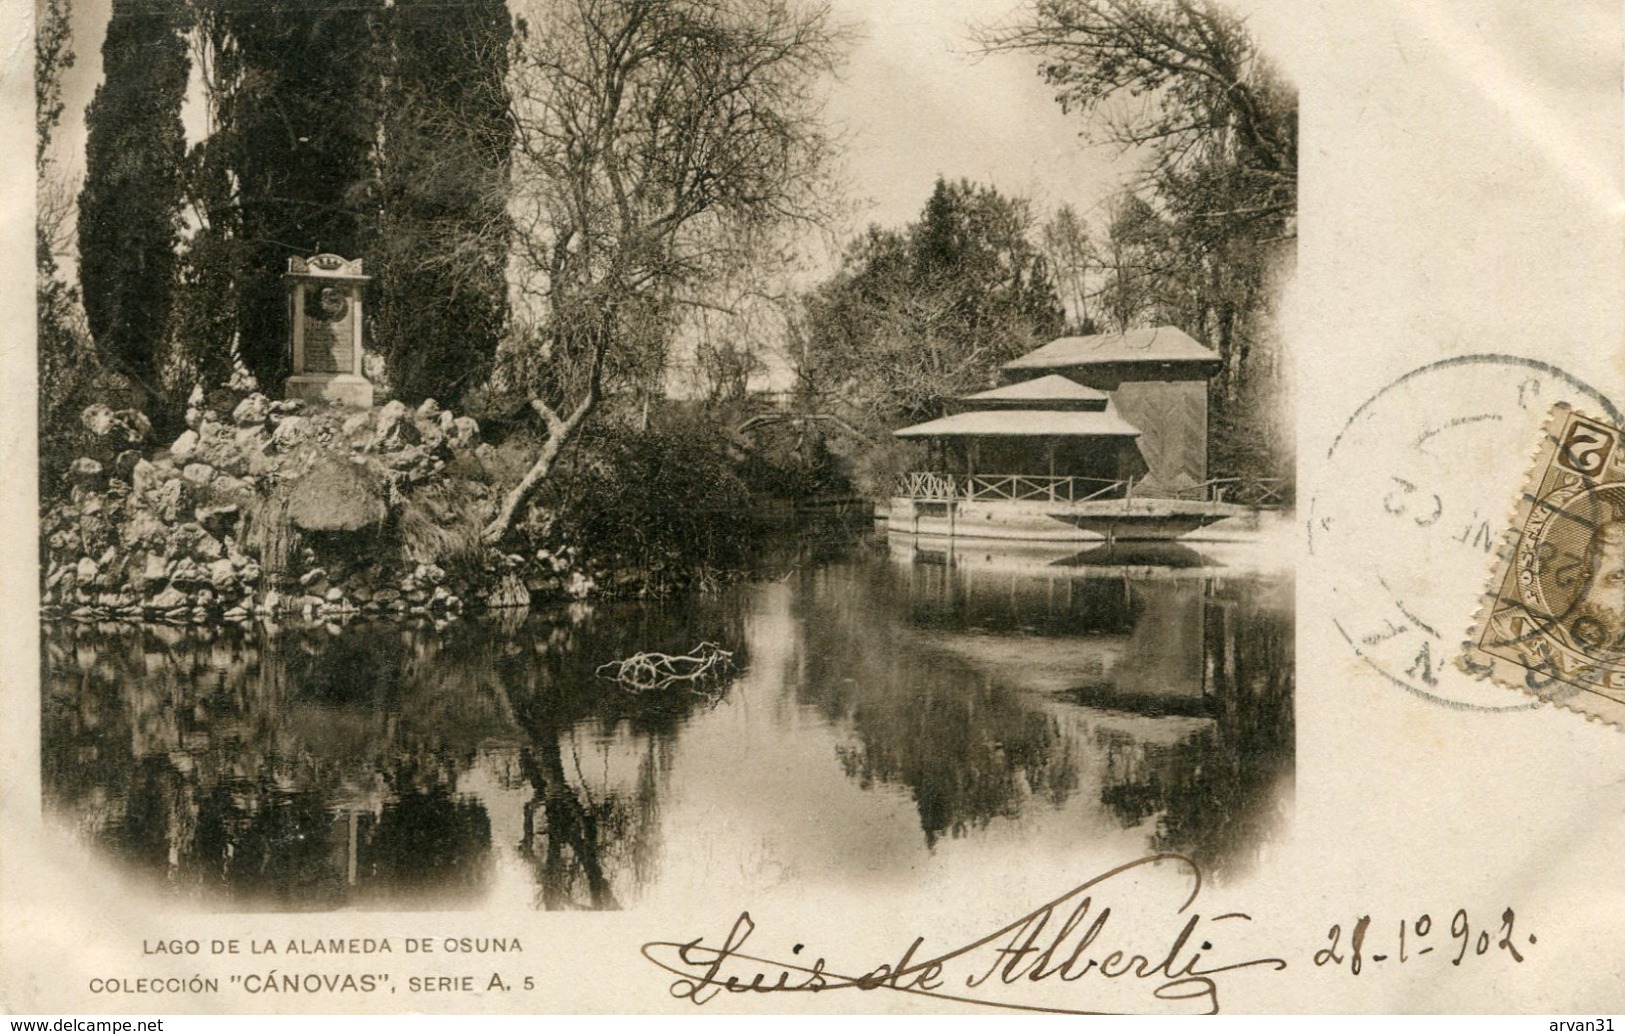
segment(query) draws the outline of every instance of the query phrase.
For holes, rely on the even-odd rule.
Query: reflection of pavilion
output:
[[[1209,713],[1209,624],[1223,620],[1224,602],[1212,594],[1214,568],[1196,551],[1164,542],[1151,552],[1099,547],[1078,552],[1054,545],[934,543],[944,550],[896,536],[890,541],[893,562],[907,566],[910,624],[928,632],[932,645],[1033,691],[1061,697],[1090,707],[1149,716],[1203,717]],[[1178,566],[1156,564],[1174,550]]]
[[[1039,540],[1170,539],[1224,519],[1254,512],[1224,500],[1236,480],[1207,478],[1207,380],[1220,369],[1220,356],[1173,327],[1161,327],[1124,333],[1060,338],[1003,366],[1004,386],[962,397],[962,411],[894,431],[897,437],[927,443],[928,469],[903,475],[890,502],[890,530],[920,535]]]
[[[907,594],[909,639],[994,683],[1010,686],[1057,723],[1057,739],[1083,747],[1070,755],[1076,779],[1123,828],[1146,827],[1150,849],[1185,852],[1222,879],[1245,871],[1283,818],[1280,787],[1291,779],[1294,757],[1290,581],[1225,568],[1194,550],[1090,549],[1080,552],[1030,543],[936,542],[891,536],[891,564]]]

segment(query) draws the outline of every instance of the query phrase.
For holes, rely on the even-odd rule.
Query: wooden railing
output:
[[[985,500],[1071,502],[1130,495],[1134,484],[1133,479],[1115,480],[1056,476],[947,474],[932,472],[911,472],[901,476],[896,487],[897,495],[918,500]]]
[[[900,477],[894,491],[900,497],[929,501],[989,501],[1080,502],[1109,499],[1134,499],[1144,481],[1139,479],[1112,480],[1080,477],[986,474],[971,475],[930,472],[909,472]],[[1290,486],[1284,479],[1225,477],[1170,491],[1158,489],[1155,497],[1214,503],[1228,502],[1256,508],[1275,508],[1290,505]]]
[[[1283,508],[1291,506],[1293,499],[1293,483],[1287,478],[1248,477],[1215,478],[1204,483],[1214,500],[1263,509]]]

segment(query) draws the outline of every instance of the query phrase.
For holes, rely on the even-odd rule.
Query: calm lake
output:
[[[210,909],[632,909],[713,887],[912,885],[999,864],[999,858],[1099,855],[1111,865],[1157,849],[1187,853],[1220,881],[1242,878],[1290,823],[1294,765],[1292,577],[1177,545],[1142,554],[964,545],[952,554],[894,536],[800,543],[760,578],[711,595],[648,603],[600,602],[434,628],[369,623],[215,631],[63,625],[44,629],[43,772],[47,808],[94,852],[160,894]],[[693,686],[635,693],[596,675],[599,666],[647,650],[683,655],[705,641],[733,651],[733,672]]]

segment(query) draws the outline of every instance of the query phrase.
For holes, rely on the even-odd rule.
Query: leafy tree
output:
[[[1139,325],[1183,322],[1181,315],[1171,315],[1163,290],[1169,283],[1168,273],[1173,257],[1168,250],[1171,235],[1166,223],[1151,204],[1132,191],[1124,190],[1113,196],[1106,205],[1106,237],[1099,256],[1103,283],[1098,293],[1098,305],[1112,331],[1122,332]]]
[[[104,362],[128,378],[142,396],[155,399],[162,348],[174,296],[185,140],[180,114],[190,68],[187,44],[190,15],[178,2],[115,0],[103,48],[104,79],[87,110],[86,180],[79,199],[78,228],[81,282],[89,328]]]
[[[378,283],[372,328],[396,395],[412,400],[456,397],[488,374],[507,315],[507,261],[512,236],[506,211],[513,132],[506,90],[512,23],[504,0],[478,0],[450,6],[437,0],[396,0],[389,19],[390,62],[384,97],[380,214],[373,271]]]
[[[1235,451],[1227,438],[1257,434],[1241,413],[1270,392],[1279,367],[1273,356],[1257,357],[1274,349],[1271,309],[1275,284],[1290,259],[1297,205],[1297,96],[1259,52],[1243,20],[1212,0],[1029,0],[1011,24],[983,35],[988,49],[1037,54],[1039,74],[1054,87],[1062,109],[1083,114],[1087,139],[1145,150],[1149,159],[1144,177],[1132,190],[1137,199],[1120,198],[1110,211],[1101,299],[1113,325],[1124,327],[1145,321],[1174,323],[1217,349],[1225,364],[1212,386],[1216,455]],[[1277,427],[1275,449],[1284,454],[1291,436]]]
[[[742,401],[747,395],[751,378],[765,371],[765,364],[756,353],[731,340],[714,340],[708,337],[699,343],[695,361],[697,377],[706,402],[714,406]]]
[[[754,245],[789,220],[813,218],[830,149],[819,116],[814,84],[835,62],[840,41],[825,8],[807,9],[795,0],[566,0],[543,7],[532,24],[520,30],[511,84],[516,133],[511,204],[521,321],[497,382],[522,395],[546,424],[548,439],[485,530],[487,541],[499,539],[551,470],[560,451],[615,385],[646,383],[649,369],[661,368],[683,312],[705,302],[708,286],[761,251]]]
[[[40,14],[35,39],[36,136],[36,251],[37,307],[40,326],[42,363],[59,354],[44,347],[67,330],[78,294],[59,277],[58,256],[71,250],[70,199],[52,169],[51,143],[64,109],[61,86],[62,75],[77,60],[72,48],[69,0],[47,0]],[[53,382],[42,379],[42,387],[49,388]]]
[[[235,105],[243,80],[237,44],[231,32],[227,5],[217,0],[194,0],[193,58],[203,88],[207,124],[204,138],[190,149],[184,167],[184,221],[187,227],[178,249],[179,273],[176,301],[169,327],[167,391],[189,391],[194,384],[217,385],[227,380],[239,333],[238,295],[248,259],[235,171],[240,161],[240,135],[235,132]]]
[[[1055,88],[1061,108],[1091,117],[1088,133],[1097,140],[1150,149],[1155,173],[1169,186],[1195,187],[1204,178],[1198,170],[1218,162],[1228,165],[1250,199],[1247,205],[1232,209],[1208,208],[1207,216],[1283,226],[1295,215],[1297,168],[1296,96],[1258,52],[1243,20],[1212,0],[1031,0],[1014,25],[987,33],[983,41],[990,49],[1037,53],[1040,75]]]
[[[63,75],[76,61],[71,35],[71,5],[68,0],[45,0],[38,14],[35,37],[36,145],[36,169],[42,173],[47,165],[51,141],[64,109],[61,80]]]
[[[806,341],[799,371],[806,389],[832,401],[841,396],[857,424],[874,426],[941,416],[952,398],[989,385],[996,367],[1060,332],[1065,317],[1042,254],[1032,242],[1033,221],[1028,204],[988,187],[939,179],[919,219],[898,232],[874,227],[850,245],[842,270],[807,297]]]
[[[1085,334],[1096,332],[1095,322],[1090,313],[1089,275],[1096,261],[1095,248],[1086,222],[1068,202],[1060,206],[1041,228],[1042,251],[1056,280],[1057,289],[1067,309],[1069,331]]]
[[[65,0],[46,0],[39,14],[35,38],[36,140],[36,306],[40,499],[47,500],[64,487],[60,475],[80,434],[79,413],[112,385],[89,338],[78,291],[62,277],[59,260],[73,249],[72,196],[54,168],[50,148],[64,108],[60,84],[64,72],[74,64],[70,20],[70,4]]]

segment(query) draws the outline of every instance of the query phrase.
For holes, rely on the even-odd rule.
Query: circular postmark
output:
[[[1521,356],[1485,354],[1449,358],[1412,370],[1381,389],[1354,412],[1328,449],[1328,486],[1309,502],[1308,552],[1332,589],[1330,620],[1358,658],[1391,683],[1432,702],[1457,710],[1519,711],[1539,704],[1459,670],[1454,664],[1506,541],[1513,510],[1552,404],[1562,400],[1618,423],[1621,417],[1611,401],[1577,378],[1547,363]],[[1536,588],[1546,615],[1572,617],[1590,579],[1588,565],[1543,565]],[[1625,502],[1621,499],[1577,498],[1569,519],[1551,522],[1551,547],[1585,557],[1593,508]]]

